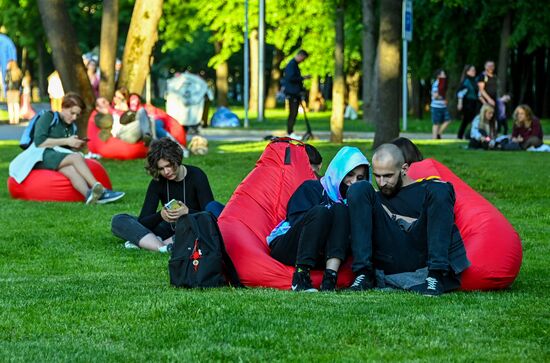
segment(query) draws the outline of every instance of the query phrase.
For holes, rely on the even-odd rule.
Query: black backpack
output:
[[[215,218],[210,212],[199,212],[180,217],[176,223],[175,240],[169,264],[170,283],[177,287],[193,288],[200,287],[204,288],[231,285],[237,287],[242,287],[233,264],[225,249],[224,243]]]

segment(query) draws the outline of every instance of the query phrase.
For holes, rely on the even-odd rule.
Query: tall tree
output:
[[[228,65],[227,61],[220,61],[215,68],[216,72],[216,90],[217,106],[228,106],[227,95],[229,86],[228,85],[228,80],[229,72]],[[223,42],[219,41],[214,42],[216,52],[218,55],[221,51]]]
[[[362,95],[363,105],[363,119],[365,122],[372,119],[371,105],[372,101],[374,68],[376,44],[375,29],[374,0],[362,0],[363,29],[362,46],[362,87],[363,91]]]
[[[146,78],[149,73],[152,50],[158,38],[158,27],[160,18],[162,14],[162,8],[163,0],[136,0],[131,20],[123,55],[122,66],[118,82],[119,86],[124,86],[131,92],[141,93],[144,87]]]
[[[345,46],[344,39],[344,22],[345,0],[337,0],[336,4],[335,19],[335,39],[334,60],[335,64],[334,73],[334,81],[332,97],[333,106],[330,124],[331,135],[330,138],[331,142],[338,143],[343,143],[343,137],[344,116],[345,100],[345,87],[344,64],[344,50]]]
[[[258,31],[259,30],[255,29],[250,32],[249,43],[250,41],[250,81],[249,104],[249,111],[253,112],[257,112],[258,108],[258,48],[259,44],[258,35]]]
[[[118,33],[118,21],[119,7],[118,0],[103,0],[103,9],[101,29],[100,54],[100,60],[99,64],[101,77],[99,88],[99,94],[108,99],[112,99],[115,87],[115,69]]]
[[[282,77],[281,67],[281,63],[284,58],[284,54],[280,49],[274,48],[273,50],[273,54],[269,86],[266,98],[265,107],[267,109],[272,109],[276,107],[277,103],[276,97],[279,89],[279,84]]]
[[[401,0],[386,0],[381,2],[380,7],[380,15],[379,36],[377,54],[377,100],[378,104],[376,108],[375,117],[376,132],[373,146],[376,147],[385,142],[387,142],[399,135],[399,111],[400,69],[401,11]]]
[[[85,102],[90,108],[94,104],[95,98],[85,69],[82,60],[82,55],[78,45],[74,29],[71,23],[67,9],[63,0],[38,0],[38,6],[48,41],[52,49],[52,55],[54,64],[59,73],[65,92],[75,92],[81,95]],[[77,122],[79,129],[79,134],[85,135],[87,122],[87,114],[85,113]]]

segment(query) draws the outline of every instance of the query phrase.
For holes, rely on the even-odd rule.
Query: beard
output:
[[[403,183],[401,174],[398,178],[398,179],[395,185],[389,186],[391,185],[384,185],[386,186],[380,188],[380,192],[385,196],[388,197],[392,197],[396,195],[399,191],[401,188]]]

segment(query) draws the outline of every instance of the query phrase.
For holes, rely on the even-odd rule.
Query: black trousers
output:
[[[297,96],[293,95],[289,95],[288,97],[287,95],[289,102],[289,113],[287,121],[287,133],[290,134],[294,131],[294,127],[295,125],[298,112],[301,101],[301,99],[299,95]]]
[[[302,265],[312,268],[324,268],[326,260],[333,258],[344,260],[350,243],[349,236],[350,230],[348,208],[342,204],[335,204],[329,208],[322,206],[315,206],[306,213],[299,222],[292,226],[285,234],[278,237],[271,242],[271,256],[277,260],[289,266]]]
[[[383,207],[377,194],[370,183],[363,181],[352,185],[347,192],[351,227],[351,250],[354,257],[352,268],[354,272],[374,268],[383,270],[385,274],[391,274],[414,271],[427,266],[429,270],[450,271],[457,275],[469,266],[462,238],[454,222],[454,191],[451,185],[447,183],[432,183],[428,186],[420,217],[411,224],[391,218]]]
[[[462,116],[462,120],[457,134],[457,139],[462,139],[467,127],[472,121],[475,117],[478,112],[479,112],[478,107],[478,101],[465,98],[463,100]]]

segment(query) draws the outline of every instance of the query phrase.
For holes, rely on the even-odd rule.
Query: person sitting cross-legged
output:
[[[169,252],[173,239],[176,221],[182,216],[200,211],[209,211],[217,217],[222,212],[223,206],[214,200],[211,188],[206,174],[198,167],[182,164],[183,151],[180,145],[168,138],[162,138],[152,142],[147,155],[146,169],[153,179],[149,184],[145,198],[139,217],[126,214],[118,214],[113,216],[111,224],[112,234],[126,241],[125,248],[142,248],[155,251]],[[166,207],[171,200],[175,200],[170,208]]]
[[[271,256],[286,265],[296,267],[292,281],[292,290],[312,292],[317,291],[312,285],[310,274],[311,268],[326,268],[320,290],[328,291],[335,290],[338,270],[346,255],[349,245],[349,218],[346,203],[346,194],[349,186],[358,181],[368,179],[369,163],[365,156],[355,147],[346,146],[339,151],[329,165],[325,175],[319,180],[308,180],[302,183],[290,198],[288,202],[286,219],[279,223],[267,238]]]
[[[365,290],[375,287],[375,270],[381,270],[386,276],[407,273],[413,280],[395,287],[403,288],[430,296],[435,296],[460,287],[460,275],[470,264],[467,258],[463,241],[458,229],[454,222],[454,210],[455,196],[453,186],[449,183],[431,179],[416,181],[407,176],[409,165],[405,163],[402,151],[394,144],[384,144],[376,149],[372,161],[373,175],[379,188],[377,193],[371,184],[366,182],[359,182],[351,186],[348,192],[348,200],[351,229],[351,249],[353,256],[352,270],[357,277],[349,289],[355,291]]]

